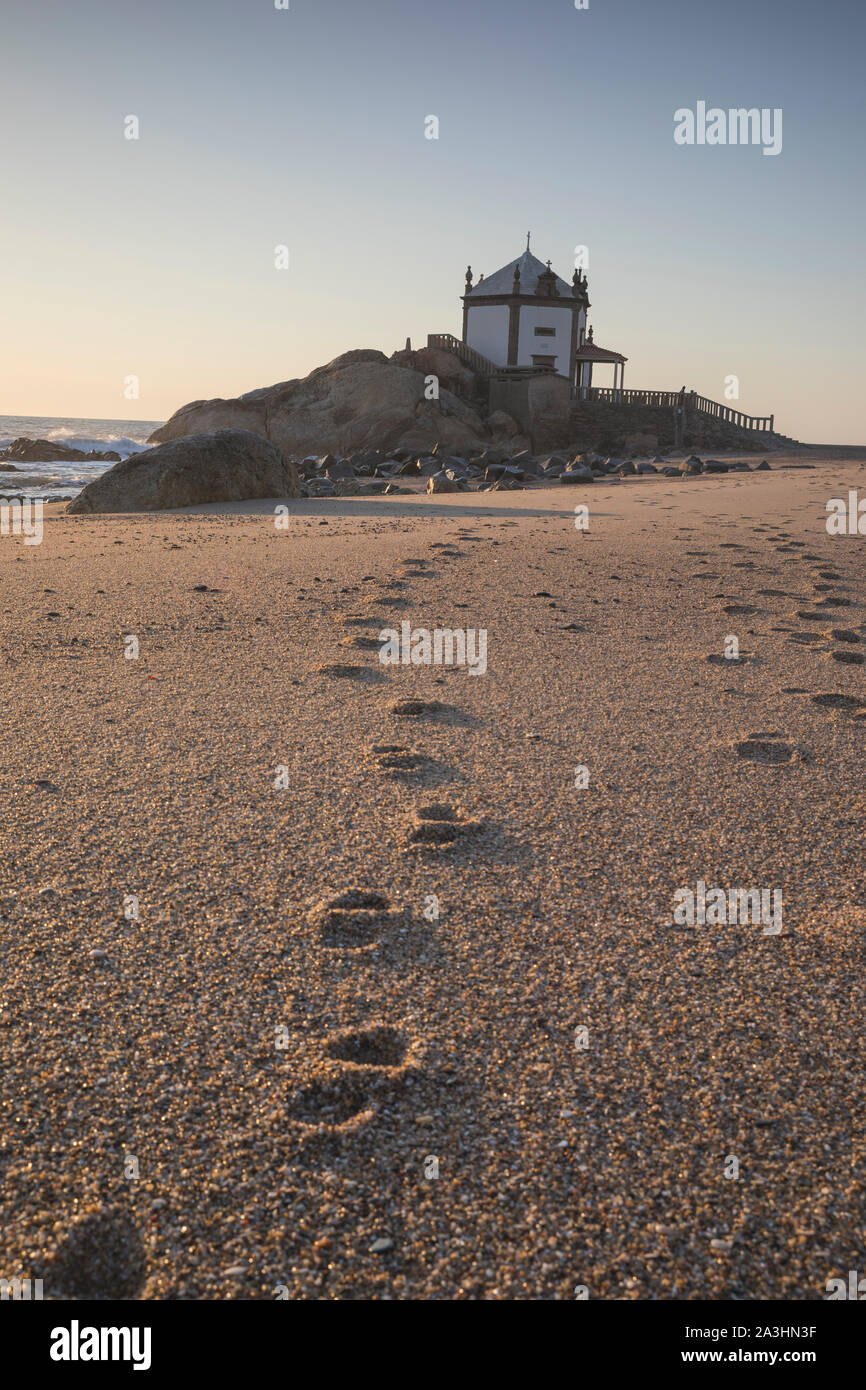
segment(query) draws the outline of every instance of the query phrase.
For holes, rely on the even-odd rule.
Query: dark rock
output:
[[[443,469],[429,477],[426,490],[427,494],[440,493],[448,493],[460,490],[454,481],[448,476]]]
[[[504,480],[515,481],[523,481],[524,477],[523,469],[509,464],[492,464],[485,469],[484,476],[485,481],[495,481],[500,478]]]
[[[121,457],[116,451],[83,451],[57,442],[40,439],[32,440],[24,436],[13,441],[0,455],[0,459],[7,461],[15,460],[19,462],[93,462],[102,461],[115,463],[120,462]]]

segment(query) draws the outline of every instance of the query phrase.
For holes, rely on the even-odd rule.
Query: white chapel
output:
[[[625,356],[594,345],[591,327],[587,330],[587,315],[590,305],[586,275],[576,269],[570,285],[553,271],[549,260],[545,266],[530,250],[527,235],[527,248],[520,257],[473,285],[471,265],[467,270],[463,307],[463,343],[493,364],[504,369],[552,370],[558,375],[567,378],[577,393],[591,386],[593,364],[614,364],[613,389],[622,391]]]

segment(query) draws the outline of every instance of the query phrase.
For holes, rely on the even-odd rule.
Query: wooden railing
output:
[[[612,388],[579,387],[571,392],[578,400],[605,401],[616,404],[674,408],[678,406],[732,424],[741,429],[753,432],[774,432],[774,416],[758,417],[747,415],[730,407],[691,392],[687,393],[656,391],[616,390]]]
[[[500,369],[491,361],[469,347],[461,340],[450,334],[429,334],[427,341],[428,348],[439,348],[454,354],[468,367],[479,375],[484,376],[489,376]]]

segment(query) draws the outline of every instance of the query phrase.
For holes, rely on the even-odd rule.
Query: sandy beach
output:
[[[773,472],[644,479],[498,493],[292,501],[286,529],[276,529],[272,502],[209,506],[168,514],[65,516],[63,504],[47,506],[41,546],[3,537],[4,812],[0,1008],[0,1270],[43,1279],[46,1298],[570,1299],[824,1299],[827,1281],[862,1261],[864,814],[866,567],[863,537],[827,534],[825,502],[866,488],[865,451],[772,459]],[[487,671],[379,662],[381,630],[414,627],[487,630]],[[783,926],[674,922],[675,894],[698,885],[783,892]],[[575,506],[589,507],[588,530],[575,526]]]

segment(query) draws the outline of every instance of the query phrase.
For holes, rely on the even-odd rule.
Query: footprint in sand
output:
[[[779,740],[779,736],[774,734],[752,734],[745,740],[734,745],[738,756],[744,760],[765,765],[779,764],[789,762],[795,755],[795,748],[787,743]]]
[[[407,599],[394,597],[379,595],[371,595],[365,602],[378,608],[386,602],[390,611],[402,611],[411,607],[412,603]],[[387,620],[375,619],[371,617],[367,621],[371,623],[377,621],[380,625],[387,625]]]
[[[742,654],[737,657],[727,657],[723,655],[713,653],[706,656],[705,659],[708,663],[716,665],[734,667],[748,665],[752,659],[752,654]]]
[[[355,1068],[374,1068],[380,1071],[386,1070],[394,1072],[404,1070],[410,1055],[410,1044],[406,1036],[397,1029],[383,1024],[379,1024],[359,1029],[347,1030],[329,1038],[324,1049],[331,1058]]]
[[[439,701],[425,701],[414,699],[410,699],[396,702],[390,706],[390,711],[394,716],[419,718],[427,716],[434,716],[440,714],[446,707]]]
[[[839,663],[853,665],[862,665],[866,662],[866,658],[860,652],[841,649],[839,650],[832,650],[828,652],[828,656]]]
[[[375,756],[377,768],[392,776],[396,776],[420,770],[428,761],[423,755],[412,750],[404,745],[392,744],[380,744],[371,746],[369,751]]]
[[[822,708],[849,712],[866,707],[866,701],[847,695],[832,693],[822,693],[812,696],[811,702]]]
[[[339,1064],[343,1074],[324,1073],[298,1089],[288,1099],[287,1112],[289,1119],[304,1130],[330,1135],[356,1131],[373,1119],[378,1109],[378,1102],[386,1097],[413,1072],[419,1069],[422,1052],[420,1047],[399,1030],[382,1022],[361,1028],[352,1028],[330,1036],[325,1042],[324,1051],[333,1063]]]
[[[828,630],[824,635],[828,639],[850,643],[859,643],[861,639],[857,632],[851,629],[844,629],[838,628]]]
[[[837,596],[833,597],[827,597],[816,602],[814,607],[826,609],[829,608],[846,607],[853,606],[853,601],[847,598]]]
[[[344,616],[343,621],[344,626],[379,626],[380,628],[385,625],[386,619],[372,614],[353,614]]]
[[[315,1080],[293,1092],[287,1101],[287,1117],[305,1129],[329,1133],[350,1132],[369,1122],[375,1116],[375,1107],[364,1088],[354,1076]]]
[[[329,949],[361,950],[375,944],[386,931],[405,918],[404,912],[391,909],[389,897],[375,891],[352,889],[314,905],[308,915],[308,921],[318,930],[321,944]]]
[[[339,645],[343,647],[352,647],[367,650],[378,650],[382,645],[380,638],[358,634],[348,636],[340,640]]]
[[[753,614],[759,611],[755,606],[743,603],[733,603],[723,606],[722,610],[725,614],[735,616],[748,615]]]
[[[135,1298],[145,1282],[146,1262],[140,1232],[131,1215],[119,1206],[105,1206],[74,1221],[49,1262],[44,1276],[52,1295],[78,1300],[123,1300]]]
[[[393,716],[417,719],[429,719],[431,723],[466,728],[478,727],[478,720],[456,706],[433,700],[427,701],[415,699],[401,700],[390,706],[390,712]]]
[[[382,672],[374,667],[337,664],[327,664],[317,668],[318,673],[335,678],[347,678],[369,683],[375,683],[382,682],[385,678]]]
[[[460,811],[444,803],[433,803],[418,808],[414,814],[408,837],[410,844],[437,845],[447,845],[463,838],[480,827],[480,823],[466,819]]]

